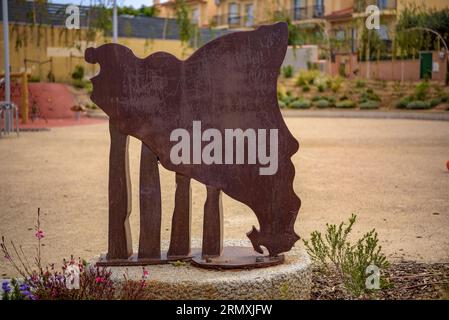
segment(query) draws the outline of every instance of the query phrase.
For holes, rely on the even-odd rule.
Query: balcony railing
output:
[[[375,5],[381,10],[392,10],[397,8],[397,0],[356,0],[354,4],[354,12],[359,13],[364,13],[369,5]]]
[[[290,20],[295,21],[303,20],[320,18],[324,17],[325,10],[324,6],[310,6],[306,7],[302,7],[294,8],[287,10],[280,11],[276,12],[276,16],[279,18],[283,17],[284,18],[288,17]]]
[[[213,17],[213,21],[216,27],[217,26],[227,26],[230,28],[235,28],[252,27],[254,24],[254,17],[252,16],[248,16],[228,15],[217,15]]]

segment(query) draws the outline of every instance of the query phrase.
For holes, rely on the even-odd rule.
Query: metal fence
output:
[[[315,19],[324,18],[325,8],[323,5],[318,6],[314,5],[316,6],[311,6],[299,7],[281,11],[277,11],[275,14],[275,17],[280,18],[288,18],[293,21],[298,21],[302,20]]]
[[[375,5],[381,10],[389,10],[396,9],[397,7],[397,0],[357,0],[354,2],[354,6],[353,8],[355,13],[364,13],[369,5]]]
[[[230,14],[226,15],[217,15],[213,17],[213,24],[216,26],[227,26],[231,28],[235,28],[250,27],[254,26],[255,22],[254,16],[250,16],[250,15],[245,16],[233,15]]]

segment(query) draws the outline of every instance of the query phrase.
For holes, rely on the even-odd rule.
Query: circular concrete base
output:
[[[149,273],[147,283],[151,299],[265,299],[308,299],[310,295],[312,279],[312,271],[310,259],[305,251],[294,247],[290,252],[285,254],[285,262],[280,265],[249,270],[216,270],[202,269],[185,262],[179,262],[162,265],[151,265],[145,268]],[[128,279],[141,280],[142,274],[142,267],[131,267],[108,267],[112,272],[113,279],[117,281],[123,280],[123,275],[127,274]],[[234,240],[229,240],[224,242],[224,246],[251,246],[250,241]],[[202,241],[192,241],[192,247],[200,247]]]

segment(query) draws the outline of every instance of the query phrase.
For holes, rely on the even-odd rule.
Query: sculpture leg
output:
[[[161,197],[160,182],[157,156],[142,142],[141,152],[140,169],[140,232],[138,258],[157,259],[161,259],[161,251],[160,247],[161,241]]]
[[[190,241],[191,219],[191,193],[190,178],[177,173],[176,174],[175,206],[172,221],[171,240],[167,256],[172,259],[177,258],[188,257],[190,254]]]
[[[207,197],[204,208],[203,234],[202,251],[202,257],[216,257],[221,255],[223,248],[223,215],[221,191],[211,186],[207,186]]]
[[[114,124],[110,122],[109,127],[111,143],[110,147],[109,164],[109,222],[108,245],[108,250],[107,259],[128,259],[132,254],[132,244],[129,220],[129,216],[131,212],[131,192],[129,176],[128,147],[129,137],[119,132],[118,128]]]

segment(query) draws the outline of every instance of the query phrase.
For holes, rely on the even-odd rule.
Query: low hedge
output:
[[[371,109],[378,109],[380,105],[380,102],[378,101],[373,100],[370,100],[363,102],[359,104],[360,109],[366,109],[364,110]]]
[[[280,100],[278,100],[278,104],[280,108],[284,108],[288,106],[287,105],[284,101]]]
[[[336,103],[336,107],[339,108],[354,108],[356,107],[356,103],[354,101],[350,100],[344,100]]]
[[[430,103],[424,101],[416,100],[414,101],[413,101],[408,104],[407,105],[407,109],[414,110],[428,109],[432,107],[431,106]]]
[[[432,108],[439,105],[442,102],[440,98],[432,98],[434,99],[430,100],[430,105]]]
[[[314,103],[317,108],[328,108],[332,106],[330,102],[328,100],[322,99],[323,100],[319,100]]]
[[[299,100],[294,101],[288,106],[295,109],[307,109],[311,107],[311,101],[306,99],[301,99]]]
[[[396,102],[395,107],[399,109],[403,109],[407,108],[407,106],[412,100],[412,98],[408,96],[401,99]]]

